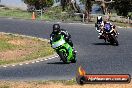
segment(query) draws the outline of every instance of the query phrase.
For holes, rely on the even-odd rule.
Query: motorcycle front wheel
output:
[[[118,41],[114,35],[111,36],[112,38],[111,44],[115,44],[117,47],[119,45]]]
[[[67,59],[67,55],[63,52],[59,52],[59,55],[61,59],[65,64],[69,64],[68,60]]]

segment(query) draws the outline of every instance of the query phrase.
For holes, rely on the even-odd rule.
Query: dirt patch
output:
[[[75,84],[77,85],[71,85],[57,84],[53,84],[47,85],[49,84],[45,85],[40,85],[40,87],[38,88],[131,88],[132,86],[131,86],[128,84],[120,84],[122,85],[116,84],[99,84],[101,85],[97,84],[99,85],[94,84],[80,85]]]
[[[1,33],[0,34],[0,39],[6,39],[9,38],[5,35]]]
[[[128,84],[92,84],[80,85],[76,84],[70,85],[66,85],[62,83],[51,83],[53,82],[41,84],[36,82],[0,82],[0,88],[132,88],[132,83]]]
[[[18,36],[20,35],[10,34],[6,34],[0,33],[0,65],[7,64],[15,63],[25,61],[27,61],[39,58],[45,57],[45,56],[53,54],[53,50],[46,40],[44,41],[43,39],[43,41],[37,38],[32,37]]]
[[[14,45],[18,45],[25,46],[32,45],[33,46],[38,45],[38,42],[32,40],[26,39],[14,39],[7,42]]]
[[[0,53],[0,57],[2,61],[6,61],[17,60],[19,56],[20,57],[25,56],[33,52],[31,51],[33,50],[28,50],[24,49],[26,50],[11,50],[3,52]]]
[[[15,50],[8,50],[0,52],[0,60],[3,61],[17,60],[19,58],[17,57],[22,57],[28,55],[34,51],[33,48],[26,48],[28,49],[24,48],[18,48],[20,47],[16,48]],[[38,44],[37,43],[37,42],[33,40],[24,38],[16,37],[10,38],[12,37],[7,35],[1,34],[0,33],[0,38],[5,40],[6,42],[7,40],[7,43],[18,46],[22,46],[22,47],[26,46],[30,46],[30,47]]]
[[[12,40],[7,42],[10,43],[14,45],[26,45],[26,42],[25,41],[17,40]]]

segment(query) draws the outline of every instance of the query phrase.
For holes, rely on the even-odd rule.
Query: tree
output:
[[[62,11],[64,11],[66,7],[66,3],[67,5],[66,0],[61,0]]]
[[[86,6],[85,4],[86,8],[85,6],[86,10],[86,15],[88,16],[86,16],[89,23],[90,19],[90,14],[92,6],[91,0],[86,0]]]
[[[53,5],[53,0],[22,0],[24,3],[30,6],[34,6],[36,10],[37,9],[42,9],[44,7]]]
[[[113,2],[114,6],[115,10],[116,10],[118,15],[127,16],[128,14],[128,12],[132,12],[132,0],[115,0],[114,4]]]
[[[80,0],[84,5],[85,3],[85,8],[86,18],[89,23],[90,20],[90,14],[92,7],[92,0]]]
[[[61,0],[62,11],[66,10],[64,9],[66,8],[70,8],[71,11],[71,9],[74,10],[75,12],[79,12],[79,10],[76,3],[76,0]]]
[[[77,7],[76,0],[71,0],[71,4],[73,9],[74,9],[75,12],[79,12],[79,9]]]

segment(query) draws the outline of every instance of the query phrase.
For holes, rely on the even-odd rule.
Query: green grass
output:
[[[75,77],[74,79],[68,80],[55,80],[43,81],[33,81],[28,83],[33,83],[33,82],[37,84],[42,84],[55,83],[56,84],[57,83],[61,83],[65,85],[72,85],[77,84]]]
[[[54,50],[53,50],[48,42],[48,41],[45,40],[43,41],[37,38],[33,38],[18,36],[17,34],[17,36],[13,34],[3,34],[5,35],[1,34],[3,35],[0,34],[0,53],[4,53],[5,52],[8,54],[7,52],[10,51],[21,50],[19,51],[20,53],[21,54],[22,52],[22,55],[21,55],[18,58],[17,56],[15,57],[14,58],[15,54],[11,57],[10,58],[6,56],[5,55],[3,60],[3,57],[0,56],[0,65],[7,64],[16,63],[20,62],[27,61],[35,59],[44,57],[50,55],[54,54]],[[13,40],[17,40],[26,42],[26,44],[24,45],[15,45],[8,42],[11,41],[15,41]],[[23,54],[23,51],[25,53],[26,51],[26,54]],[[19,53],[17,53],[18,54],[19,56]]]
[[[132,27],[132,25],[127,23],[116,22],[112,22],[113,24],[118,26],[125,27]]]
[[[0,38],[0,52],[9,50],[13,50],[17,48],[20,48],[20,46],[15,45],[8,43],[8,41],[14,39],[16,37],[14,35],[10,34],[8,35],[1,35]]]
[[[0,41],[0,51],[12,50],[13,49],[17,48],[17,46],[15,46],[6,42],[7,41],[1,40]]]
[[[71,13],[72,15],[72,11],[69,12],[68,10],[66,13],[62,13],[62,8],[60,7],[52,7],[50,8],[46,11],[43,13],[42,18],[39,16],[36,17],[36,20],[40,20],[51,21],[57,21],[72,22],[81,22],[82,20],[79,15],[75,16],[74,14],[72,17]],[[19,9],[12,9],[6,8],[4,9],[0,9],[0,17],[11,17],[16,18],[27,19],[31,19],[32,17],[32,13],[25,11],[23,11]],[[132,26],[132,25],[124,23],[119,22],[115,21],[117,22],[112,22],[116,25],[124,27],[131,26]],[[114,13],[112,16],[116,16]]]
[[[65,21],[75,21],[79,20],[80,21],[81,20],[79,16],[74,16],[74,17],[70,15],[72,14],[68,13],[62,13],[62,11],[61,7],[52,7],[50,8],[46,11],[43,13],[42,17],[38,16],[36,16],[36,20],[40,20],[53,21],[57,21],[55,20],[59,21],[57,20],[62,21],[62,20]],[[16,18],[27,19],[31,19],[32,17],[32,13],[31,12],[23,11],[19,9],[14,9],[4,8],[6,9],[2,8],[4,9],[0,9],[0,17],[9,17]]]
[[[0,87],[1,88],[11,88],[9,86],[5,85],[1,86]]]
[[[34,52],[29,55],[26,56],[22,59],[27,60],[32,60],[37,58],[44,57],[48,55],[50,55],[54,53],[52,47],[51,49],[49,45],[49,47],[41,46],[37,48],[35,52]]]
[[[70,80],[71,81],[65,80],[55,80],[51,81],[53,80],[49,81],[41,81],[37,80],[39,81],[0,81],[0,88],[18,88],[16,87],[21,88],[43,88],[44,87],[45,88],[45,85],[48,85],[46,84],[51,85],[51,84],[54,85],[55,84],[54,88],[57,84],[63,84],[65,86],[69,86],[78,84],[76,82],[76,81],[75,79],[73,83],[73,79],[72,81]]]
[[[31,19],[32,14],[27,12],[28,11],[24,11],[17,9],[0,9],[0,17],[11,17],[18,18]]]

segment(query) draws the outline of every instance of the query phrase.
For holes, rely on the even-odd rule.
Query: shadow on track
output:
[[[53,64],[64,65],[66,63],[60,62],[52,62],[50,63],[46,63],[49,64]]]
[[[94,45],[112,45],[109,43],[91,43]]]

